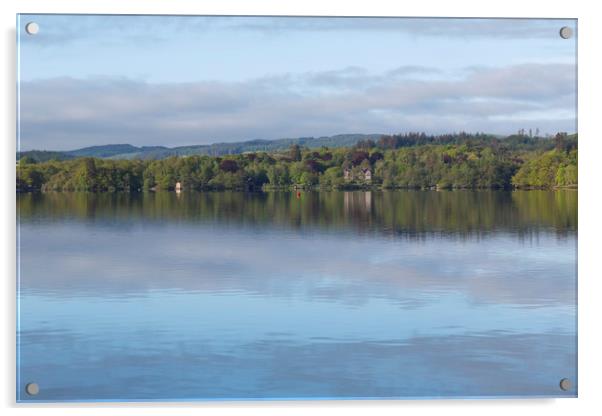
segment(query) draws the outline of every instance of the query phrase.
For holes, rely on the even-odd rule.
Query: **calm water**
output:
[[[390,192],[346,192],[254,194],[235,193],[77,194],[17,195],[20,224],[18,371],[18,401],[312,398],[369,398],[477,396],[576,396],[576,279],[577,191],[479,192],[394,191]],[[39,383],[40,394],[27,397],[23,387],[29,382]],[[557,384],[564,376],[574,382],[571,390],[563,392]]]

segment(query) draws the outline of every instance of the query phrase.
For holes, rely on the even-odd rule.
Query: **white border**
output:
[[[0,206],[3,223],[2,246],[3,286],[1,290],[2,323],[0,392],[6,415],[34,413],[39,410],[49,415],[100,415],[110,408],[111,415],[220,414],[307,414],[324,415],[339,411],[348,414],[421,414],[506,415],[512,413],[523,414],[567,415],[596,414],[602,407],[599,356],[602,352],[600,323],[602,298],[602,272],[598,259],[602,251],[600,202],[598,186],[602,178],[602,150],[601,107],[597,105],[602,94],[599,77],[602,72],[599,43],[602,39],[602,15],[596,10],[594,1],[557,1],[527,2],[523,0],[508,0],[496,2],[464,0],[443,1],[423,0],[416,2],[390,2],[374,0],[360,2],[313,0],[286,2],[274,0],[255,1],[147,0],[90,0],[86,1],[2,0],[0,4],[0,19],[2,27],[2,54],[0,58],[3,98],[0,102],[1,125],[3,133],[2,150],[2,199]],[[233,403],[155,404],[43,405],[15,405],[15,398],[15,187],[15,61],[15,24],[17,12],[28,13],[217,14],[387,16],[534,17],[579,18],[579,134],[580,138],[579,249],[579,399],[474,400],[326,402],[239,402]]]

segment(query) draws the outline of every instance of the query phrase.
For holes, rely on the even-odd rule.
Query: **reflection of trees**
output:
[[[495,230],[510,231],[527,234],[544,228],[562,234],[577,231],[577,191],[444,191],[401,191],[359,192],[306,192],[299,199],[295,193],[283,192],[255,193],[229,192],[186,192],[179,195],[169,192],[147,193],[67,193],[21,194],[17,195],[17,205],[22,221],[33,221],[39,218],[57,220],[72,218],[95,221],[182,221],[186,222],[207,221],[246,225],[332,228],[392,234],[419,235],[426,233],[453,233],[461,235],[485,234]]]

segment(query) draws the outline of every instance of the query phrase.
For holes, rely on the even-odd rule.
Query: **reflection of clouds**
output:
[[[423,304],[423,295],[431,292],[458,293],[466,295],[472,302],[518,304],[537,306],[575,304],[574,239],[560,240],[545,233],[536,243],[520,242],[508,234],[498,234],[485,240],[471,239],[459,241],[442,237],[421,242],[364,236],[351,238],[347,235],[334,232],[297,232],[293,230],[265,230],[207,226],[151,225],[130,228],[126,233],[96,226],[91,239],[90,229],[80,224],[56,223],[48,226],[21,225],[21,265],[23,288],[29,291],[49,291],[68,296],[72,293],[117,295],[154,290],[176,290],[212,293],[246,293],[253,296],[293,298],[334,302],[359,306],[375,298],[382,298],[406,307]]]
[[[574,334],[574,310],[569,306],[549,306],[545,308],[530,309],[501,304],[497,305],[472,303],[465,296],[444,292],[424,294],[419,298],[423,303],[405,309],[387,299],[374,298],[360,306],[351,306],[336,302],[309,301],[302,297],[280,297],[267,299],[262,296],[253,296],[248,293],[220,293],[152,291],[143,295],[115,297],[90,297],[74,295],[70,298],[31,294],[23,297],[20,319],[22,331],[31,332],[35,329],[46,331],[53,329],[78,335],[91,341],[118,343],[134,331],[147,331],[162,332],[154,337],[153,345],[185,341],[191,337],[205,337],[224,348],[257,341],[268,337],[288,342],[305,342],[310,339],[319,342],[353,342],[358,340],[376,342],[404,342],[418,336],[451,336],[492,331],[508,334],[538,333]]]
[[[247,221],[235,211],[218,218],[143,216],[126,209],[118,221],[106,212],[86,222],[69,210],[58,209],[59,219],[40,211],[20,223],[21,279],[19,358],[21,380],[44,380],[42,392],[32,400],[139,399],[377,397],[517,395],[572,396],[577,391],[561,392],[557,381],[565,376],[575,381],[575,233],[559,238],[552,227],[537,229],[536,238],[526,238],[512,227],[491,226],[487,236],[423,231],[425,238],[408,239],[370,229],[359,233],[354,228],[319,226],[310,221],[296,228],[272,221]],[[523,223],[504,217],[506,222],[521,230]]]
[[[263,228],[167,222],[135,223],[124,229],[99,221],[92,224],[64,221],[45,224],[21,223],[20,379],[45,381],[43,390],[32,400],[258,398],[463,396],[508,395],[574,396],[575,391],[558,391],[558,379],[566,377],[576,380],[574,262],[574,238],[558,239],[553,233],[541,232],[537,241],[525,241],[510,233],[494,233],[488,239],[470,238],[460,240],[435,234],[423,241],[314,229]]]

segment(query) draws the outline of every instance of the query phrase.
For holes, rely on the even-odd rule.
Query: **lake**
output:
[[[116,194],[57,193],[17,195],[18,229],[18,296],[17,400],[22,401],[193,400],[353,398],[515,397],[574,397],[577,393],[576,305],[577,191],[384,191],[378,192],[274,192],[263,193],[207,192]],[[39,395],[27,396],[23,387],[32,381],[40,385]],[[567,392],[558,387],[562,377],[573,381]]]

